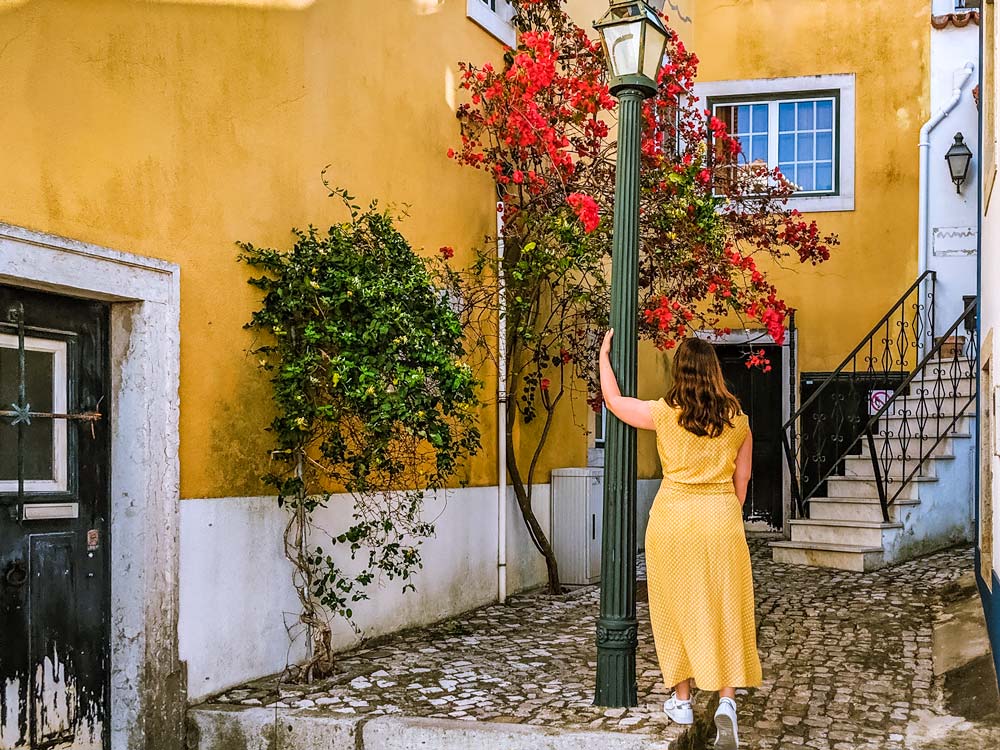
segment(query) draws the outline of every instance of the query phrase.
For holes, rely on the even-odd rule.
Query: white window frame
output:
[[[513,9],[507,0],[467,0],[467,17],[497,39],[512,48],[516,46],[516,31],[512,21],[514,13]]]
[[[832,90],[839,91],[839,108],[836,112],[835,129],[839,134],[839,160],[834,164],[839,173],[839,192],[835,195],[799,195],[789,198],[788,207],[805,213],[816,212],[853,211],[855,207],[855,74],[838,74],[767,79],[754,79],[696,83],[694,89],[700,107],[706,107],[709,99],[727,99],[726,104],[738,102],[741,97],[752,98],[766,97],[781,101],[784,95],[794,94],[796,98],[809,98],[809,92],[817,92],[817,99]],[[773,124],[775,137],[769,140],[769,157],[774,156],[772,167],[777,165],[777,120]],[[773,117],[777,117],[777,107],[773,107]]]
[[[25,336],[25,350],[51,354],[53,358],[52,383],[52,413],[67,413],[68,393],[67,346],[65,341]],[[51,493],[66,492],[68,488],[68,425],[66,420],[54,419],[53,424],[53,470],[52,479],[42,480],[24,480],[24,491],[32,493]],[[0,347],[16,351],[18,347],[18,336],[9,334],[0,334]],[[0,480],[0,493],[14,493],[18,491],[18,481],[14,480]],[[9,408],[8,404],[2,404],[0,408]]]

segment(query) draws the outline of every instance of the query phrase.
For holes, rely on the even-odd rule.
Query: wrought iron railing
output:
[[[927,270],[914,282],[835,370],[808,394],[803,390],[803,403],[782,427],[782,439],[790,473],[795,513],[800,519],[808,516],[808,501],[825,489],[826,480],[841,470],[846,457],[852,454],[860,455],[860,438],[864,433],[873,410],[882,407],[882,401],[916,370],[916,365],[934,345],[936,273]]]
[[[884,522],[890,522],[889,509],[904,489],[919,473],[944,439],[956,434],[959,421],[964,418],[967,410],[976,401],[979,346],[976,322],[977,303],[974,297],[960,315],[886,401],[869,419],[864,429],[875,482],[877,486]]]

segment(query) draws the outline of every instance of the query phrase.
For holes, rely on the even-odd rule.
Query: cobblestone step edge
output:
[[[473,748],[512,750],[663,750],[684,750],[691,747],[690,737],[679,728],[676,738],[666,739],[622,732],[595,731],[501,723],[385,716],[368,719],[364,717],[335,717],[306,710],[255,708],[214,708],[188,710],[187,750],[362,750],[466,750]]]

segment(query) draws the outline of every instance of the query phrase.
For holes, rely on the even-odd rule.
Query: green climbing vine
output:
[[[322,231],[314,227],[295,231],[292,249],[280,250],[239,243],[239,259],[261,274],[248,280],[263,296],[247,327],[263,335],[252,351],[272,384],[275,415],[268,428],[273,441],[266,481],[290,516],[285,533],[286,554],[295,566],[295,584],[302,607],[301,621],[310,631],[312,655],[305,668],[307,680],[328,673],[332,663],[330,615],[353,619],[353,604],[368,598],[368,587],[381,577],[402,582],[404,591],[413,588],[413,574],[421,567],[420,544],[435,531],[422,513],[424,493],[446,487],[462,463],[481,446],[476,413],[478,382],[465,360],[462,326],[446,295],[434,286],[430,262],[417,254],[396,227],[397,219],[374,201],[363,210],[346,191],[327,184],[331,197],[342,200],[351,218]],[[351,494],[352,522],[340,532],[322,533],[312,521],[315,510],[328,505],[339,488]]]

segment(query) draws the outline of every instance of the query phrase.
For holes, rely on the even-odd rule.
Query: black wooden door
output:
[[[768,372],[746,366],[748,349],[744,346],[721,345],[716,348],[727,384],[741,402],[744,412],[748,415],[753,436],[753,471],[744,508],[744,519],[750,522],[765,522],[773,529],[781,529],[783,524],[783,477],[781,436],[782,414],[782,385],[784,378],[781,346],[755,346],[754,350],[763,349],[772,369]]]
[[[106,304],[0,286],[0,748],[107,750],[109,746],[109,551],[108,308]]]

